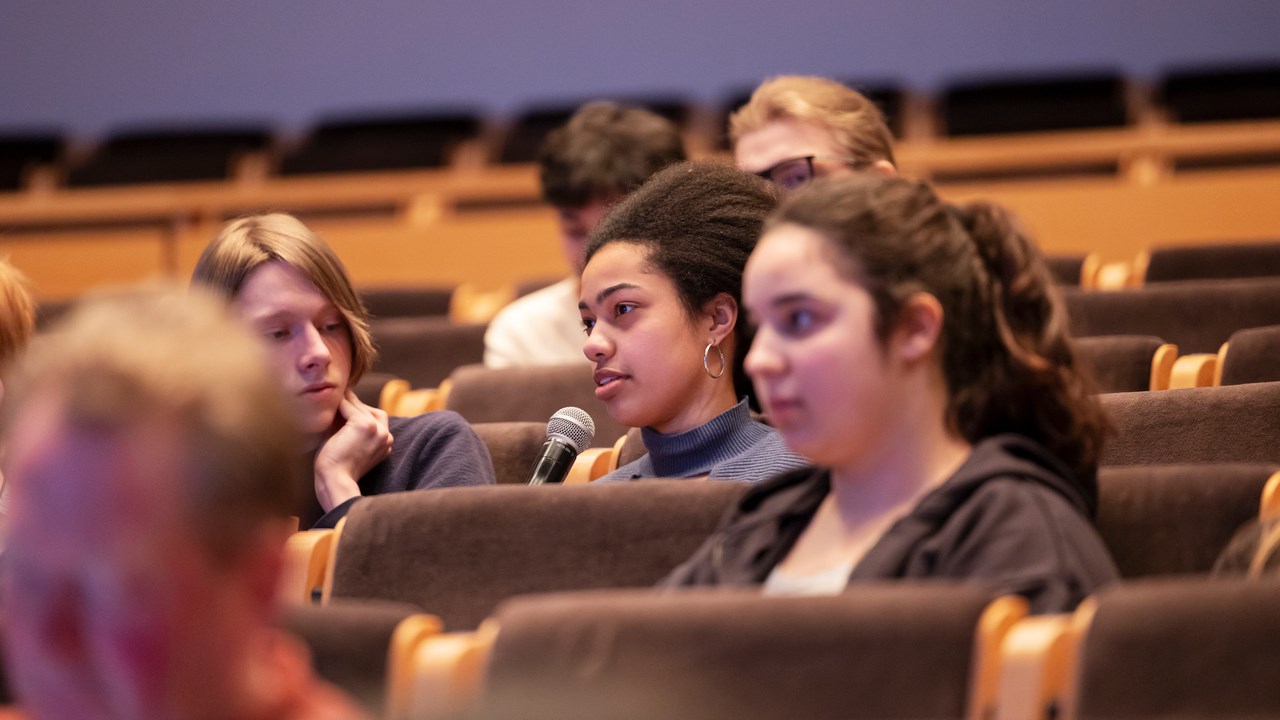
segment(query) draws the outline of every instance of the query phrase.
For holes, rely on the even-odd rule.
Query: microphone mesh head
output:
[[[594,421],[588,413],[577,407],[565,407],[556,412],[550,419],[547,425],[547,436],[558,436],[568,441],[575,449],[579,453],[589,447],[594,437],[595,431]]]

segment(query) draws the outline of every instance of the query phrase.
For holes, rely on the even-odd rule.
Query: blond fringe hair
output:
[[[868,167],[881,160],[894,164],[892,137],[882,113],[869,99],[855,90],[829,79],[809,76],[779,76],[767,80],[754,91],[749,101],[730,117],[730,137],[734,144],[744,135],[774,122],[794,120],[810,123],[825,129],[859,167]]]

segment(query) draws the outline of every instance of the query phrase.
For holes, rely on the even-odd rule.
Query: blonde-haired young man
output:
[[[795,189],[817,178],[842,176],[864,171],[896,174],[891,135],[881,111],[861,93],[829,79],[807,76],[779,76],[765,81],[753,93],[749,101],[730,117],[730,135],[737,164],[743,170],[757,174],[788,190]]]

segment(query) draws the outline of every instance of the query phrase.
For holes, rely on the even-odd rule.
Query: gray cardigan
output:
[[[641,430],[643,442],[649,453],[601,478],[595,482],[614,482],[656,477],[677,478],[709,476],[711,480],[728,480],[756,482],[787,471],[810,465],[808,460],[790,451],[776,430],[752,418],[745,398],[732,408],[701,426],[682,433],[665,435],[645,427]]]

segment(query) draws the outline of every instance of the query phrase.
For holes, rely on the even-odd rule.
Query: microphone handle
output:
[[[543,447],[541,452],[534,465],[529,485],[558,484],[564,481],[578,454],[574,448],[567,443],[550,437]]]

